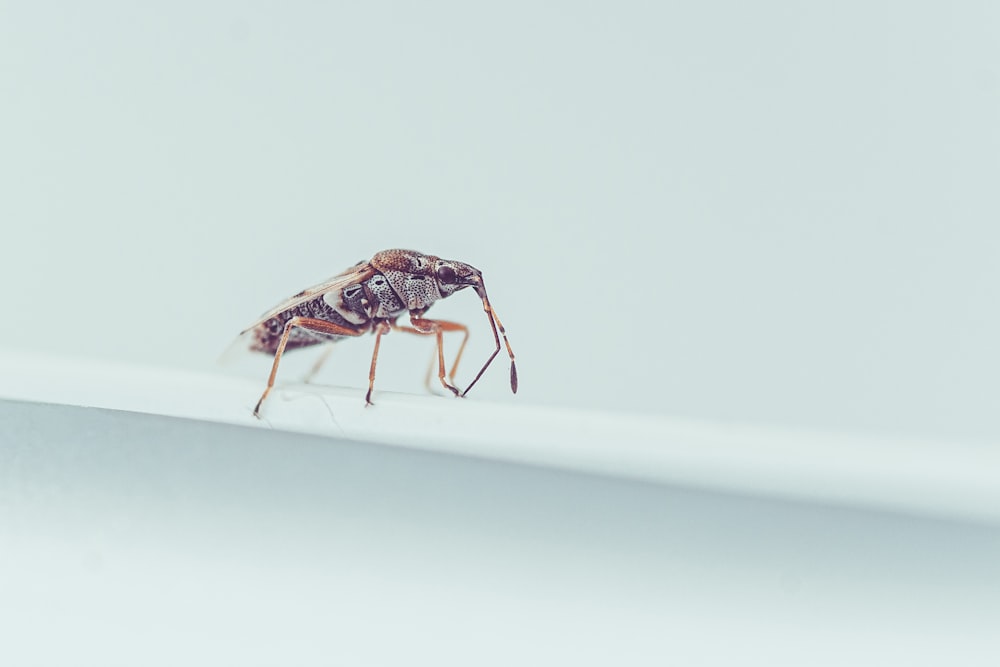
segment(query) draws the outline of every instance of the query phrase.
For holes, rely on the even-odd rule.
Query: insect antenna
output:
[[[514,355],[502,323],[490,303],[484,291],[480,295],[483,302],[484,310],[488,316],[495,340],[496,347],[474,379],[461,395],[465,396],[478,381],[501,350],[500,338],[501,334],[511,361],[510,380],[512,392],[516,394],[518,382]]]

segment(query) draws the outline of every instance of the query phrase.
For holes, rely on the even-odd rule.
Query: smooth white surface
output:
[[[56,1],[4,3],[0,11],[0,300],[4,314],[0,346],[206,371],[235,334],[273,304],[387,247],[410,247],[467,261],[481,268],[522,364],[519,402],[923,437],[1000,440],[1000,310],[995,307],[1000,275],[1000,84],[1000,3],[973,0],[945,2],[768,0],[465,3],[448,0],[335,3]],[[418,392],[430,344],[396,335],[386,341],[381,388]],[[479,304],[463,293],[429,312],[475,326],[463,384],[492,345]],[[337,351],[329,377],[337,385],[364,381],[371,346],[358,342]],[[485,377],[478,396],[507,402],[504,372]]]
[[[455,665],[782,665],[996,665],[1000,656],[1000,530],[989,526],[721,494],[313,436],[142,414],[0,401],[0,665]]]
[[[311,434],[432,451],[724,491],[988,521],[1000,521],[1000,450],[991,444],[965,445],[943,442],[880,439],[731,426],[658,417],[500,405],[476,401],[376,392],[376,405],[365,409],[360,391],[305,385],[279,386],[264,405],[262,421],[250,414],[263,383],[232,377],[9,354],[0,356],[0,397],[123,410]]]

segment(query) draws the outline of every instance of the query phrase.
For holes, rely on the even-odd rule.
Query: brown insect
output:
[[[419,335],[436,336],[437,344],[438,378],[443,386],[457,396],[464,396],[479,380],[501,349],[501,334],[511,361],[510,378],[512,392],[517,392],[517,376],[513,353],[504,328],[488,299],[481,272],[468,264],[410,250],[392,249],[379,252],[369,261],[359,263],[328,281],[302,291],[273,308],[240,334],[251,336],[250,350],[274,355],[274,359],[267,385],[254,410],[254,415],[259,417],[261,405],[272,389],[282,354],[288,350],[333,342],[371,332],[376,335],[369,375],[369,384],[365,399],[366,405],[370,405],[381,336],[393,329]],[[496,348],[467,388],[460,392],[454,384],[454,375],[469,337],[468,327],[460,323],[425,318],[424,314],[433,303],[469,286],[473,287],[482,302],[494,335]],[[460,331],[465,333],[449,373],[445,372],[443,333],[447,331]],[[405,310],[409,312],[410,326],[395,323]]]

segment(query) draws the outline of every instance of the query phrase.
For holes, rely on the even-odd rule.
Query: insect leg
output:
[[[445,327],[445,331],[454,331],[459,330],[463,332],[463,338],[450,370],[448,374],[448,378],[450,382],[454,383],[457,368],[469,339],[469,331],[467,326],[458,323],[443,321],[437,321]]]
[[[395,325],[397,329],[404,332],[423,336],[432,335],[436,336],[437,344],[436,348],[439,368],[438,377],[443,386],[457,396],[459,395],[459,390],[447,381],[443,353],[443,332],[440,328],[427,325],[427,323],[437,324],[431,320],[417,320],[422,324],[422,328],[411,327],[400,325]],[[430,376],[430,370],[429,368],[425,381],[425,386],[430,390],[429,378]],[[433,368],[433,358],[430,366]]]
[[[437,394],[432,385],[432,378],[437,354],[436,347],[433,351],[425,372],[424,383],[425,388],[429,393],[437,395]]]
[[[438,395],[434,389],[431,382],[437,355],[437,351],[435,347],[428,364],[424,379],[424,385],[428,393]],[[402,332],[420,335],[426,335],[410,327],[402,326],[394,326],[394,328]]]
[[[465,334],[454,363],[448,377],[451,384],[454,385],[454,375],[456,367],[469,336],[469,332],[465,326],[457,323],[440,321],[443,323],[457,328],[447,330],[463,330]],[[435,352],[432,356],[425,375],[424,382],[425,387],[429,393],[436,394],[431,384],[432,375],[436,360],[440,365],[440,349],[436,347]],[[394,325],[395,328],[403,332],[424,336],[429,335],[434,332],[424,331],[411,327],[403,325]],[[448,388],[454,393],[455,389]]]
[[[323,366],[333,350],[333,344],[327,344],[309,371],[303,379],[303,383],[310,383],[311,381],[316,375],[322,366]]]
[[[381,337],[390,330],[390,325],[384,320],[379,320],[375,326],[375,330],[376,336],[373,354],[370,368],[369,381],[369,387],[365,397],[366,407],[373,404],[371,400],[371,396],[373,389],[373,385],[375,376],[376,364],[379,350]]]
[[[267,385],[256,405],[253,413],[258,419],[261,405],[268,395],[273,387],[280,360],[288,341],[290,333],[296,327],[321,333],[346,336],[359,336],[366,332],[348,328],[323,320],[296,316],[286,322],[281,338],[275,352],[274,359]]]
[[[438,378],[442,385],[456,396],[460,395],[459,391],[454,385],[454,377],[457,367],[467,343],[469,336],[469,330],[465,325],[451,321],[426,319],[410,316],[413,327],[397,326],[401,331],[422,335],[436,335],[437,342],[438,370]],[[446,374],[443,347],[443,334],[447,331],[463,331],[463,339],[451,368],[451,372]]]

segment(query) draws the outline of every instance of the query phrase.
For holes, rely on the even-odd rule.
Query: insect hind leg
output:
[[[303,378],[303,383],[311,383],[320,370],[324,365],[330,356],[334,348],[333,343],[328,343],[322,346],[324,348],[308,372]]]
[[[365,331],[352,329],[319,319],[296,316],[286,322],[280,339],[275,351],[273,364],[266,387],[255,407],[253,413],[255,417],[260,418],[260,409],[263,402],[272,390],[280,361],[288,343],[289,337],[293,329],[299,328],[320,333],[345,336],[361,336]]]

